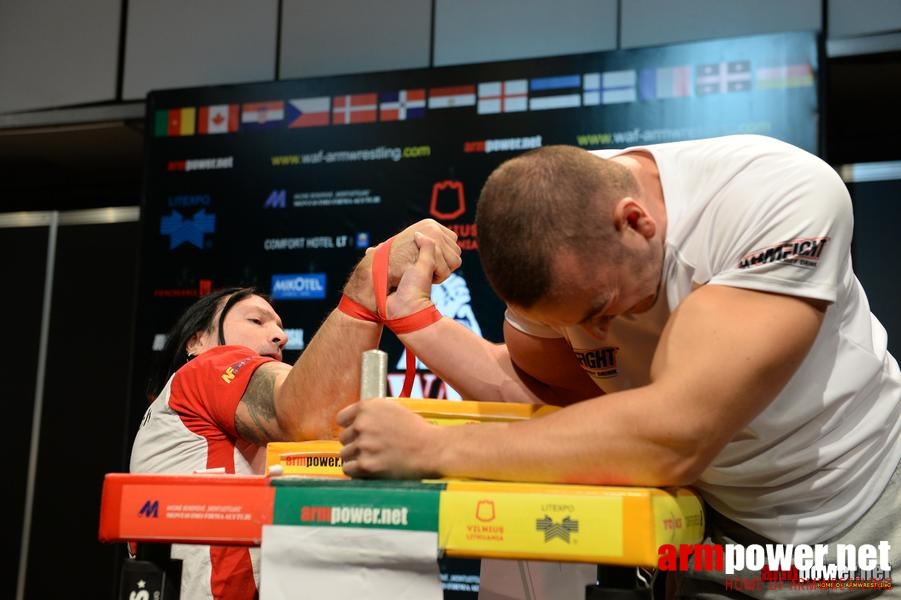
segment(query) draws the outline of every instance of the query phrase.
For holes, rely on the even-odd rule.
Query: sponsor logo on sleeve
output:
[[[740,258],[737,264],[738,269],[746,269],[774,263],[784,263],[810,269],[816,268],[825,246],[830,239],[829,237],[819,237],[815,238],[800,238],[777,243],[771,246],[755,250]]]

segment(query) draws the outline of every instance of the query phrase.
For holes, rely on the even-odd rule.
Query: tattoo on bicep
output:
[[[278,429],[274,404],[274,394],[275,372],[262,366],[254,372],[240,402],[246,407],[250,420],[236,416],[236,428],[239,435],[244,439],[258,445],[264,445],[274,438],[273,432]]]

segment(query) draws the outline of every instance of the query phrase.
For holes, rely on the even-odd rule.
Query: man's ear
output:
[[[185,346],[185,350],[189,356],[195,356],[201,352],[203,348],[202,340],[203,332],[201,331],[196,332],[190,337]]]
[[[633,198],[628,196],[623,198],[617,203],[614,213],[614,219],[617,230],[620,231],[627,227],[647,238],[651,238],[655,234],[656,228],[656,224],[652,218],[642,205]]]

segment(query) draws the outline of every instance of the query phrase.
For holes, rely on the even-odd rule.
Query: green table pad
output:
[[[275,489],[273,525],[347,527],[438,532],[440,498],[445,485],[441,483],[426,483],[418,481],[317,479],[284,477],[272,479],[272,484]]]

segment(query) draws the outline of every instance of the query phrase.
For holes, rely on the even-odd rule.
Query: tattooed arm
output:
[[[276,441],[298,441],[336,438],[338,431],[334,413],[359,399],[360,358],[362,351],[377,347],[382,328],[380,324],[353,318],[335,308],[329,315],[293,366],[275,361],[264,363],[255,370],[237,407],[235,415],[236,430],[242,438],[258,445]]]
[[[335,309],[328,315],[293,366],[273,361],[259,366],[251,377],[236,411],[235,422],[237,433],[245,440],[260,445],[275,441],[295,441],[336,438],[340,430],[334,417],[338,411],[359,399],[360,364],[362,351],[378,347],[382,329],[382,324],[357,318]],[[434,262],[430,275],[432,282],[441,283],[462,263],[455,233],[431,219],[424,219],[408,227],[393,237],[388,263],[388,289],[394,291],[407,267],[419,256],[419,248],[415,240],[417,232],[435,241]],[[352,272],[344,288],[345,294],[372,312],[376,309],[371,268],[373,253],[368,251]]]
[[[238,435],[245,440],[261,446],[271,441],[287,440],[287,436],[280,427],[276,418],[275,401],[276,382],[282,382],[292,367],[285,363],[273,361],[260,365],[254,372],[237,407],[235,415],[235,425]]]

